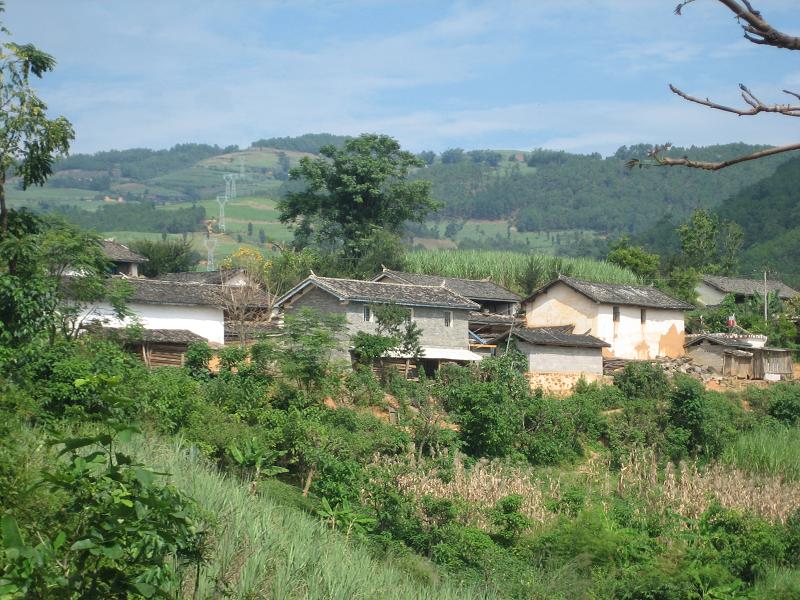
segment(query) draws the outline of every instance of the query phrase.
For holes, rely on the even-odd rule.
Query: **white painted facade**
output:
[[[590,334],[610,344],[609,348],[602,350],[605,357],[645,360],[663,356],[674,358],[684,354],[683,344],[685,339],[684,314],[679,310],[669,310],[623,305],[617,306],[619,317],[614,319],[614,305],[597,303],[564,283],[558,282],[523,305],[527,327],[544,327],[564,325],[572,325],[576,334]]]
[[[130,325],[135,321],[146,329],[179,329],[188,330],[205,338],[210,342],[224,344],[224,320],[223,309],[219,307],[200,305],[177,305],[131,302],[127,304],[127,308],[135,314],[135,319],[118,320],[111,305],[106,302],[100,302],[89,306],[84,307],[79,316],[79,320],[84,322],[101,321],[105,325],[113,327],[120,327]]]

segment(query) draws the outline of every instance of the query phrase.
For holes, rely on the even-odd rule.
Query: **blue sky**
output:
[[[17,42],[31,42],[57,57],[58,69],[36,85],[53,113],[66,115],[77,128],[74,152],[140,146],[159,148],[186,141],[246,145],[258,138],[320,132],[355,135],[366,131],[390,134],[411,150],[462,148],[551,148],[609,154],[622,144],[670,142],[684,146],[738,141],[777,144],[798,140],[799,124],[786,117],[737,118],[683,102],[668,91],[670,81],[690,93],[732,103],[739,102],[737,84],[742,81],[766,102],[787,101],[782,89],[800,90],[800,53],[755,46],[745,41],[732,15],[714,0],[697,0],[679,17],[671,13],[677,0],[544,0],[479,2],[401,1],[272,2],[265,0],[7,0],[5,21]],[[800,34],[800,19],[795,0],[761,0],[755,4],[775,26]]]

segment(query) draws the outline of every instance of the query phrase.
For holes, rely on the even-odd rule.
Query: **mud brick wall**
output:
[[[562,396],[568,396],[574,387],[582,377],[589,383],[597,381],[609,384],[614,381],[611,377],[592,373],[572,372],[529,372],[527,376],[532,391],[540,388],[547,394]]]

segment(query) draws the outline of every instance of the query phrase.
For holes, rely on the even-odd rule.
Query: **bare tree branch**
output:
[[[742,0],[741,4],[736,0],[717,0],[735,14],[744,32],[744,37],[754,44],[765,45],[792,50],[800,50],[800,37],[786,34],[776,29],[763,18],[760,12],[754,9],[749,0]],[[677,5],[674,12],[680,16],[684,7],[695,0],[684,0]]]
[[[759,159],[787,152],[800,150],[800,143],[775,147],[720,162],[711,162],[694,160],[687,157],[677,158],[662,156],[663,152],[668,151],[672,144],[666,144],[662,146],[656,146],[649,154],[652,162],[641,161],[637,159],[632,159],[626,163],[627,168],[654,166],[681,166],[711,171],[717,171],[736,164]]]
[[[800,105],[782,104],[766,105],[762,102],[743,84],[739,84],[743,99],[752,108],[744,110],[719,104],[712,101],[691,96],[669,83],[669,87],[672,92],[688,101],[703,105],[714,109],[732,113],[741,116],[752,116],[761,113],[774,113],[796,117],[800,117]],[[800,99],[800,95],[796,93],[784,90],[784,92]]]

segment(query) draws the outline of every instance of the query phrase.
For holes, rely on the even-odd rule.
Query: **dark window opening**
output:
[[[613,310],[613,321],[615,322],[619,322],[620,320],[620,307],[614,305]]]

